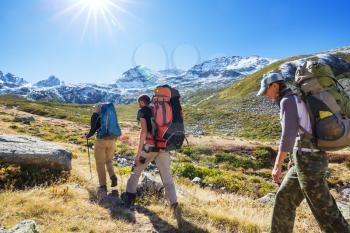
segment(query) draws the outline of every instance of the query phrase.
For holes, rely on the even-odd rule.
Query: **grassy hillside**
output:
[[[280,127],[278,117],[275,108],[271,107],[271,111],[265,111],[262,109],[260,104],[250,99],[241,100],[229,99],[221,99],[214,97],[213,98],[200,104],[196,107],[186,108],[185,115],[189,128],[194,134],[207,135],[222,135],[240,137],[257,140],[258,139],[266,139],[273,140],[278,139]]]
[[[219,93],[220,98],[241,98],[246,96],[252,92],[256,91],[259,89],[261,77],[265,74],[270,72],[277,71],[278,67],[283,63],[303,58],[308,56],[310,55],[299,55],[301,56],[288,57],[290,58],[283,59],[276,61],[260,70],[252,74],[248,75],[243,79],[235,83],[226,89]]]
[[[268,101],[255,97],[255,93],[258,89],[260,85],[260,78],[265,74],[277,70],[280,65],[286,62],[302,58],[309,55],[301,55],[279,60],[252,74],[247,76],[243,79],[224,89],[214,92],[212,91],[205,94],[201,92],[194,98],[190,99],[191,106],[185,107],[186,118],[191,130],[196,133],[213,135],[226,135],[242,137],[250,139],[273,140],[279,139],[280,127],[277,111],[279,109]]]
[[[91,115],[93,111],[93,104],[65,104],[52,102],[38,101],[31,101],[21,97],[14,95],[0,95],[0,105],[11,107],[15,107],[19,110],[30,113],[42,116],[51,117],[59,119],[64,119],[69,120],[74,122],[85,123],[89,123]],[[135,121],[135,113],[138,107],[134,104],[129,105],[116,105],[120,122],[126,121],[131,122]]]

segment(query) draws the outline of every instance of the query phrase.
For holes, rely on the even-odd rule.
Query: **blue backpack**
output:
[[[100,139],[114,139],[120,136],[121,136],[121,130],[119,126],[116,111],[114,107],[113,103],[106,103],[108,104],[103,104],[101,108],[100,117],[101,126],[98,131],[97,134],[97,138]]]

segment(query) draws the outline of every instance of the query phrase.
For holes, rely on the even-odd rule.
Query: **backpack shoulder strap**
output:
[[[306,109],[309,115],[311,126],[312,134],[309,133],[306,129],[301,126],[299,117],[298,116],[299,124],[299,128],[301,131],[303,136],[310,140],[312,144],[316,145],[317,147],[317,138],[315,137],[316,127],[316,121],[311,109],[311,107],[309,103],[306,99],[306,97],[301,91],[301,94],[295,94],[296,100],[297,101],[303,101],[305,104]]]

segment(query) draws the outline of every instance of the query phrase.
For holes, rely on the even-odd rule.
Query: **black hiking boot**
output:
[[[110,177],[111,181],[111,187],[116,187],[118,183],[118,180],[116,175],[113,175]]]
[[[123,194],[122,192],[121,198],[124,202],[124,204],[127,208],[131,208],[133,206],[136,199],[136,193],[134,193],[124,192]]]

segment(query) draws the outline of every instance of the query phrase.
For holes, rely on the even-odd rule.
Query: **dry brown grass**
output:
[[[185,215],[197,224],[211,230],[211,232],[260,232],[269,230],[272,206],[268,205],[264,205],[248,197],[232,194],[219,194],[215,192],[199,188],[195,186],[190,187],[186,185],[186,190],[184,196],[179,199],[184,206]],[[295,227],[295,232],[303,232],[318,233],[319,229],[315,220],[310,211],[304,203],[298,211]]]

